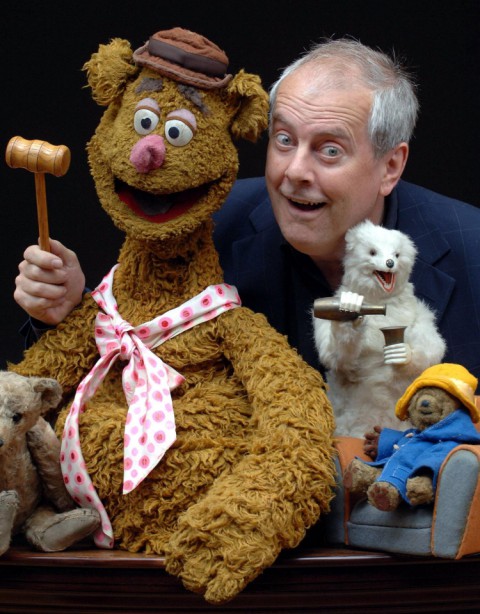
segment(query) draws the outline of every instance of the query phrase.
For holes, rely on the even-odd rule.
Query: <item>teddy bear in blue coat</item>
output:
[[[475,403],[475,392],[478,380],[462,366],[455,364],[439,364],[426,369],[407,389],[396,405],[396,416],[402,420],[409,419],[414,428],[403,431],[386,428],[366,435],[366,440],[371,446],[373,438],[377,449],[375,460],[370,462],[355,458],[349,465],[344,474],[344,486],[353,493],[366,495],[370,504],[383,511],[391,511],[397,508],[402,499],[412,506],[433,502],[437,479],[443,462],[451,450],[461,444],[480,444],[480,435],[473,424],[479,420],[480,415]]]

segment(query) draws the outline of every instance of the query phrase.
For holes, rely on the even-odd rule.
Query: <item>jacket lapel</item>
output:
[[[456,284],[455,279],[439,268],[440,261],[448,255],[451,249],[449,244],[432,219],[426,220],[423,212],[409,191],[409,184],[401,182],[398,192],[398,229],[409,235],[414,242],[418,250],[418,255],[411,278],[417,297],[423,299],[432,310],[436,313],[437,323],[441,320]]]
[[[278,297],[286,297],[285,279],[284,252],[282,248],[284,240],[276,223],[268,199],[252,212],[249,219],[256,233],[234,243],[232,247],[233,255],[237,277],[235,281],[242,300],[255,311],[268,314],[270,323],[278,330],[282,330],[286,315],[286,302]],[[277,303],[272,310],[272,297],[276,297]]]

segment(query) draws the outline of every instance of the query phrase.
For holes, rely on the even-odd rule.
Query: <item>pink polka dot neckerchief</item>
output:
[[[100,358],[78,387],[66,421],[62,438],[61,463],[66,486],[74,500],[81,506],[98,509],[103,523],[94,536],[97,547],[113,548],[113,532],[111,522],[88,474],[80,446],[79,433],[79,416],[117,359],[129,360],[122,373],[122,383],[129,407],[125,425],[124,446],[124,473],[123,494],[131,492],[159,462],[176,438],[174,417],[170,392],[185,380],[182,376],[158,357],[151,350],[167,340],[191,328],[241,304],[236,288],[227,284],[212,285],[194,298],[147,323],[134,327],[120,317],[112,290],[115,265],[92,295],[103,311],[98,314],[95,323],[95,336]]]

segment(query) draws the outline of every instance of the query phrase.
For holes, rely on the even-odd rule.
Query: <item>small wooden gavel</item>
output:
[[[35,174],[35,185],[40,244],[41,250],[50,251],[47,206],[46,200],[45,173],[50,173],[57,177],[65,175],[69,168],[71,156],[70,151],[65,145],[54,146],[45,141],[37,140],[27,140],[17,135],[9,141],[6,151],[6,164],[12,168],[23,168]]]

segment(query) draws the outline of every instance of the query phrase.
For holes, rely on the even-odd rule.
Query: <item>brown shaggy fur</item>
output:
[[[166,554],[167,571],[181,577],[186,587],[202,594],[213,604],[230,600],[277,557],[282,548],[293,548],[330,505],[334,480],[333,417],[320,374],[305,364],[283,337],[269,326],[264,316],[243,308],[234,309],[171,339],[153,351],[187,379],[173,394],[178,439],[152,473],[130,494],[122,496],[123,432],[127,407],[121,384],[122,363],[115,365],[81,417],[81,443],[88,470],[112,520],[117,545],[128,550]],[[267,98],[258,78],[240,71],[223,90],[199,91],[206,113],[183,95],[178,83],[164,77],[161,90],[142,92],[142,81],[160,77],[148,68],[133,72],[126,58],[125,43],[113,42],[114,47],[103,46],[86,67],[95,98],[109,105],[89,146],[89,159],[99,198],[116,225],[127,234],[115,275],[114,292],[122,317],[134,326],[148,321],[224,279],[211,236],[211,214],[220,207],[236,177],[238,160],[231,136],[255,139],[266,126]],[[30,350],[15,371],[45,376],[55,374],[68,396],[56,428],[60,434],[73,391],[98,358],[92,326],[98,309],[89,295],[59,328],[48,333]],[[195,114],[198,130],[190,143],[182,148],[168,145],[164,165],[153,172],[139,174],[128,160],[131,148],[139,138],[133,127],[134,106],[145,96],[156,99],[162,112],[158,130],[171,110],[185,108]],[[192,187],[205,186],[194,207],[167,223],[154,223],[130,210],[115,193],[115,180],[155,195],[173,194]],[[122,52],[114,63],[114,76],[109,73],[116,45]]]

